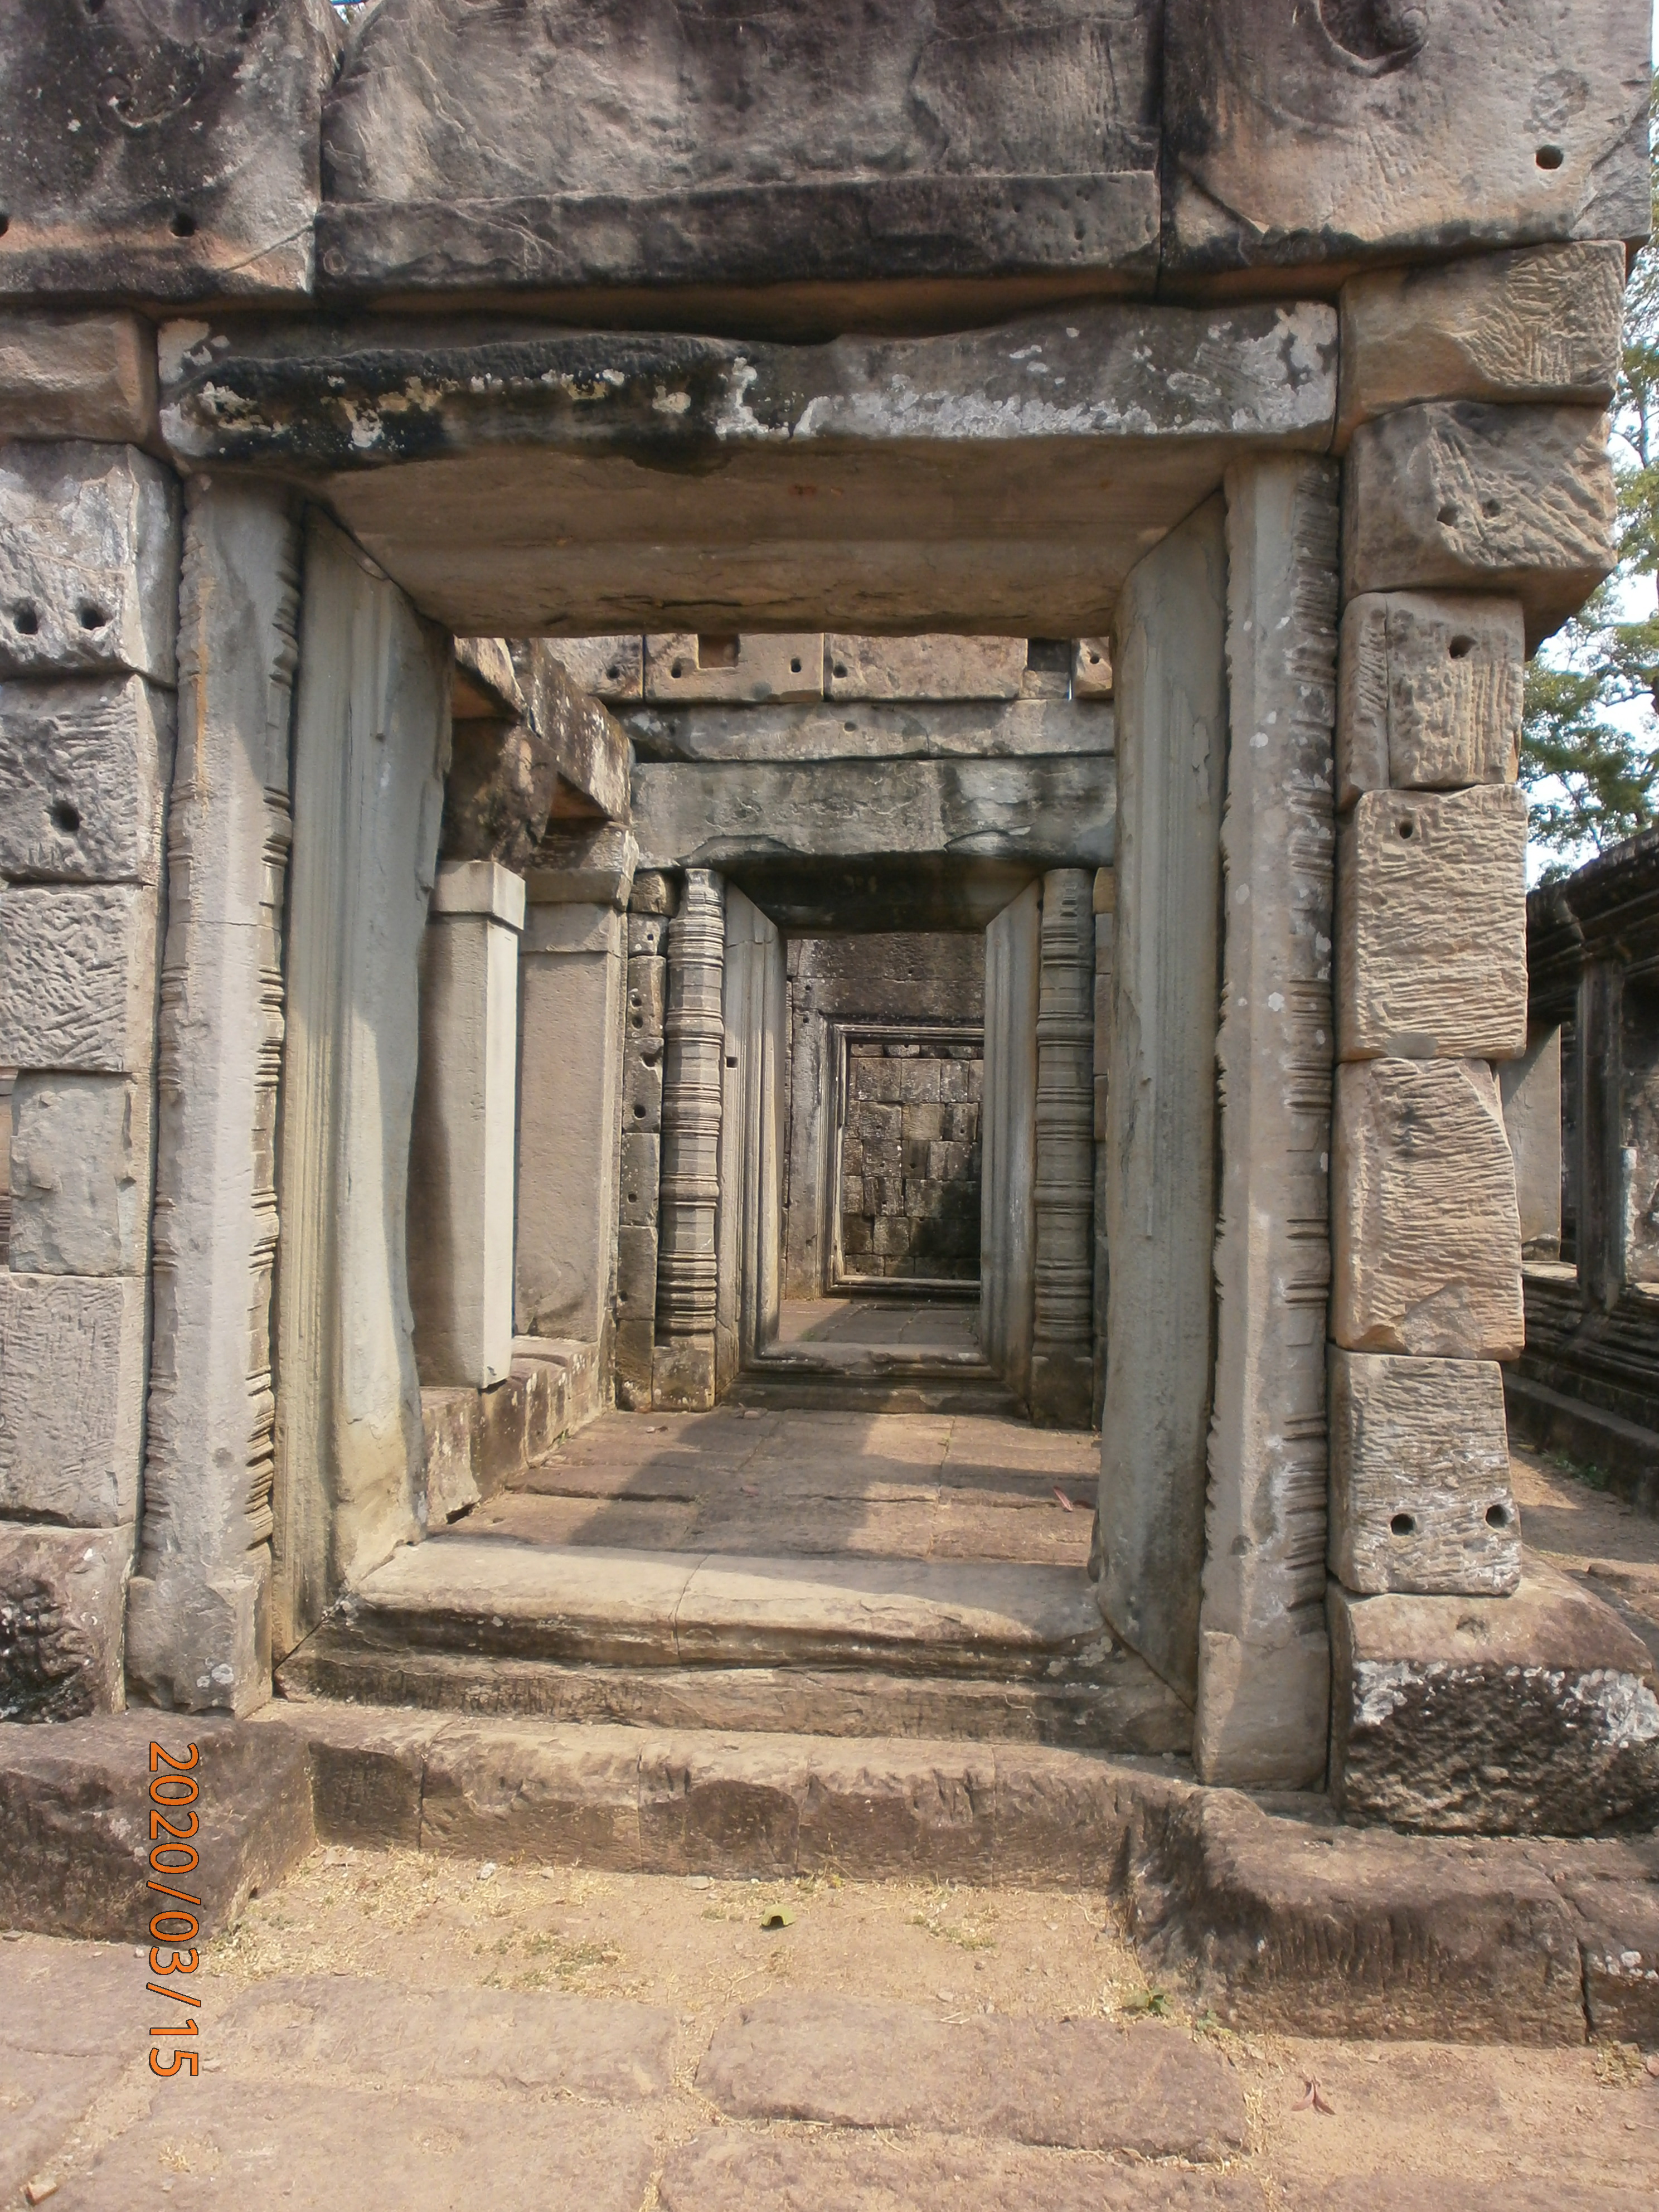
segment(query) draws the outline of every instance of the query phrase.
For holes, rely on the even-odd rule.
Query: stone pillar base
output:
[[[1031,1417],[1036,1425],[1088,1430],[1093,1424],[1094,1369],[1093,1352],[1063,1348],[1051,1352],[1036,1349],[1032,1355],[1030,1404]]]
[[[710,1411],[715,1403],[714,1338],[711,1335],[674,1339],[656,1346],[653,1356],[652,1401],[655,1409],[680,1412]]]
[[[1442,1832],[1589,1834],[1613,1827],[1650,1825],[1659,1814],[1659,1703],[1647,1680],[1652,1662],[1645,1646],[1604,1602],[1560,1573],[1532,1561],[1513,1597],[1389,1595],[1358,1599],[1334,1583],[1328,1591],[1333,1670],[1330,1790],[1346,1819]]]

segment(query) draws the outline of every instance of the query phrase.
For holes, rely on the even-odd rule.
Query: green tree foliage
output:
[[[1618,496],[1618,568],[1528,671],[1521,774],[1530,799],[1532,838],[1554,856],[1545,874],[1555,875],[1649,826],[1659,817],[1659,239],[1637,258],[1626,295],[1621,369],[1614,403],[1613,453]],[[1659,213],[1659,160],[1652,160],[1655,205]],[[1659,112],[1658,79],[1650,113]]]

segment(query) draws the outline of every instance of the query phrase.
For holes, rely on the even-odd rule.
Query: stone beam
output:
[[[1079,754],[1109,755],[1115,750],[1115,715],[1109,702],[957,700],[924,706],[847,698],[830,703],[678,710],[647,706],[627,710],[620,717],[640,760],[798,763],[865,760],[1019,759]]]
[[[931,629],[1019,635],[1088,635],[1106,629],[1122,576],[1173,521],[1201,501],[1239,453],[1266,444],[1318,450],[1328,443],[1335,415],[1335,315],[1324,306],[1301,304],[1212,311],[1094,305],[951,337],[788,347],[686,337],[579,334],[508,319],[170,325],[161,347],[164,434],[182,458],[301,474],[421,608],[459,633],[727,632],[733,627],[866,634]]]
[[[1013,860],[1030,865],[1109,866],[1113,854],[1117,777],[1109,757],[1079,756],[1044,760],[848,761],[802,764],[638,763],[633,778],[634,827],[644,866],[714,866],[769,860],[943,854],[964,858]]]

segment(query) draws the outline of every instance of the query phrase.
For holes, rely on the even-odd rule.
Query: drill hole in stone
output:
[[[78,619],[82,629],[90,632],[107,627],[110,618],[106,611],[94,602],[87,601],[81,604],[77,610]]]
[[[186,209],[176,209],[172,217],[169,227],[173,235],[179,240],[187,240],[194,236],[197,228],[196,219]]]
[[[54,828],[63,834],[72,836],[80,830],[82,818],[79,810],[70,800],[60,799],[52,802],[50,811],[51,819]]]
[[[1417,1525],[1414,1517],[1408,1513],[1401,1512],[1395,1514],[1389,1523],[1391,1534],[1399,1538],[1409,1537],[1415,1533]]]
[[[21,635],[33,636],[38,634],[40,627],[39,611],[32,603],[22,602],[16,605],[13,611],[14,627]]]
[[[845,678],[848,674],[848,668],[844,663],[838,661],[834,664],[833,672],[836,678]],[[849,728],[853,726],[848,725]]]
[[[0,212],[0,236],[3,236],[9,228],[9,215],[4,212]]]
[[[1495,499],[1489,498],[1482,501],[1482,513],[1487,519],[1494,519],[1502,514],[1501,502]]]
[[[791,672],[798,674],[802,672],[802,663],[799,657],[792,658],[791,664]]]
[[[1441,507],[1437,512],[1437,521],[1442,527],[1452,527],[1457,523],[1459,512],[1455,505],[1449,503]]]
[[[1414,817],[1406,817],[1400,819],[1396,825],[1398,836],[1403,840],[1411,840],[1414,836]]]
[[[1473,649],[1474,641],[1472,637],[1466,635],[1458,635],[1452,638],[1449,646],[1449,656],[1455,660],[1460,660],[1468,657]]]
[[[671,677],[677,680],[682,678],[684,673],[684,666],[683,661],[677,659],[671,665]]]
[[[739,655],[739,636],[736,634],[700,634],[697,641],[697,659],[699,668],[737,669]]]
[[[1504,1529],[1509,1525],[1510,1516],[1509,1510],[1504,1504],[1498,1503],[1488,1507],[1485,1517],[1488,1526],[1497,1530]]]
[[[1535,154],[1535,163],[1540,169],[1546,172],[1553,172],[1559,170],[1563,165],[1564,156],[1562,149],[1557,145],[1547,144],[1537,148]]]

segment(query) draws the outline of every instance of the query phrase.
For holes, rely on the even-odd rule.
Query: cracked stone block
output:
[[[1463,594],[1403,592],[1364,594],[1350,601],[1342,618],[1336,754],[1338,809],[1346,811],[1364,791],[1384,789],[1457,789],[1475,784],[1514,782],[1518,774],[1526,647],[1523,611],[1518,599]]]

